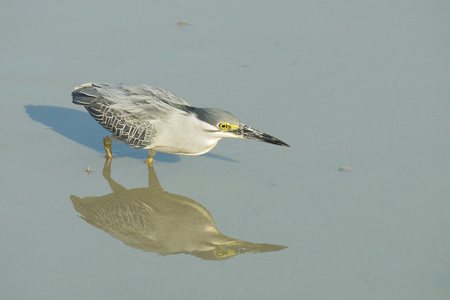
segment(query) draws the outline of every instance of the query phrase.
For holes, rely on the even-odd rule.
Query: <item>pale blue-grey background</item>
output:
[[[450,295],[450,103],[450,2],[444,1],[62,1],[1,1],[0,6],[0,135],[0,187],[0,297],[4,299],[449,299]],[[241,255],[222,262],[207,261],[185,254],[164,256],[133,249],[79,218],[68,196],[99,196],[111,192],[101,173],[104,160],[100,138],[106,133],[79,107],[72,105],[70,94],[74,86],[88,82],[109,82],[150,83],[173,92],[195,106],[229,109],[246,123],[288,142],[291,149],[251,141],[223,140],[208,156],[184,157],[158,154],[154,166],[164,190],[194,199],[210,211],[222,233],[241,239],[289,246],[280,252]],[[128,189],[147,185],[146,152],[113,145],[117,157],[112,164],[112,177]],[[181,27],[175,24],[184,19],[189,24]],[[94,170],[89,176],[85,171],[87,166]],[[339,167],[348,167],[351,171],[341,172]]]

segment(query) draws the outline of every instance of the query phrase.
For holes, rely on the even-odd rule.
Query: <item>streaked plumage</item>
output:
[[[141,84],[121,84],[113,85],[102,83],[88,83],[75,88],[72,94],[74,104],[83,105],[94,119],[114,135],[104,138],[105,147],[108,157],[112,157],[110,147],[112,139],[124,142],[134,148],[140,148],[149,149],[149,158],[147,162],[151,163],[152,157],[156,151],[186,155],[199,155],[210,151],[220,139],[229,137],[253,139],[284,146],[289,145],[271,136],[253,129],[243,124],[234,116],[230,113],[219,109],[192,107],[182,99],[162,89]]]

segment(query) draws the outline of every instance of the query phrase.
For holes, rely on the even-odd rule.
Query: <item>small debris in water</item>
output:
[[[341,167],[340,166],[339,171],[346,172],[350,171],[350,168],[348,167]]]
[[[176,25],[177,25],[181,28],[184,26],[189,25],[193,25],[189,23],[188,23],[184,20],[182,20],[176,23]]]
[[[86,170],[86,171],[89,176],[92,171],[93,171],[90,167],[89,165]]]

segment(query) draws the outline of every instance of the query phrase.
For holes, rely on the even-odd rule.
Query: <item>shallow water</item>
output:
[[[1,31],[1,126],[0,252],[1,260],[0,295],[2,299],[225,299],[299,299],[447,299],[450,292],[450,203],[448,91],[450,40],[448,36],[450,5],[442,2],[401,1],[383,4],[376,1],[339,3],[319,1],[256,2],[190,3],[110,2],[82,1],[64,3],[26,1],[1,3],[0,15]],[[102,139],[107,133],[81,108],[72,104],[70,94],[74,87],[88,81],[147,83],[169,90],[196,107],[219,107],[233,112],[243,122],[289,143],[291,149],[252,141],[222,140],[209,154],[193,157],[156,153],[154,168],[146,168],[146,150],[133,150],[122,144],[113,143],[114,160],[105,162]]]

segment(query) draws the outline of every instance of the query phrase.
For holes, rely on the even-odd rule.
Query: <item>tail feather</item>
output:
[[[72,93],[73,103],[79,105],[84,105],[84,106],[92,104],[93,101],[97,98],[101,97],[102,95],[98,92],[97,88],[99,87],[108,86],[109,84],[102,83],[96,84],[98,83],[87,83],[76,87]]]

